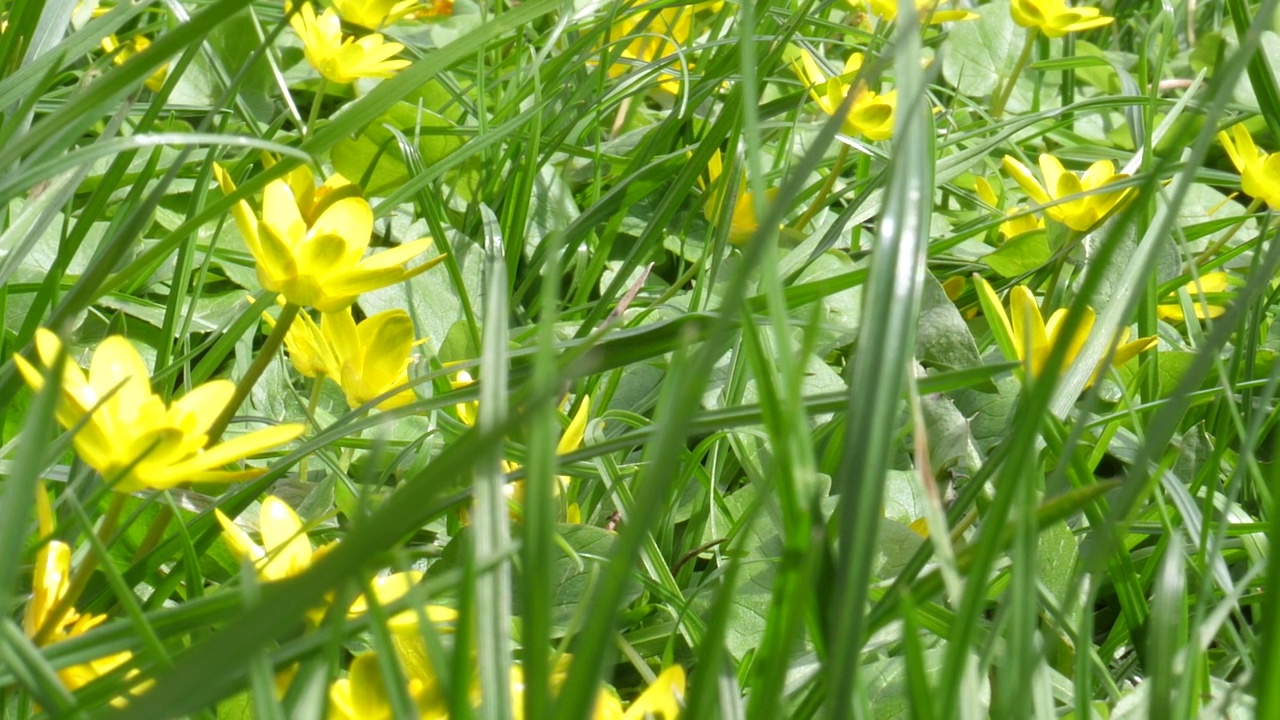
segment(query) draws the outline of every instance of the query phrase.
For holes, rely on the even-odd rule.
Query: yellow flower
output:
[[[259,516],[259,526],[263,542],[261,546],[251,540],[247,534],[219,510],[215,509],[216,516],[224,531],[223,537],[234,555],[241,560],[248,560],[255,566],[258,577],[264,581],[275,581],[298,575],[310,567],[313,561],[313,549],[300,519],[289,505],[274,496],[268,496],[262,501]]]
[[[354,185],[337,173],[316,189],[310,171],[300,167],[285,178],[270,182],[264,192],[261,219],[255,218],[247,202],[239,201],[233,208],[234,217],[257,264],[257,276],[263,288],[283,295],[288,302],[303,306],[312,306],[323,312],[334,312],[349,307],[359,294],[400,282],[423,272],[444,259],[442,255],[410,269],[403,265],[426,250],[432,243],[428,237],[365,257],[373,230],[373,211]],[[215,164],[215,174],[224,192],[229,194],[237,189],[226,171]]]
[[[469,426],[474,426],[477,420],[479,401],[471,401],[469,402],[455,404],[455,410],[460,421]],[[450,382],[451,389],[456,390],[473,384],[474,380],[468,372],[464,370],[458,372]]]
[[[584,396],[577,413],[573,417],[557,444],[556,453],[559,456],[570,454],[582,446],[589,417],[591,404],[591,396]],[[523,479],[505,485],[506,494],[516,503],[522,505],[525,497],[525,485]],[[569,476],[559,475],[553,488],[555,496],[568,489],[570,480]],[[504,461],[506,465],[506,472],[511,472],[520,468],[520,465]],[[514,514],[518,517],[518,512]]]
[[[690,66],[687,52],[681,53],[681,48],[687,45],[693,34],[694,9],[684,6],[666,8],[654,14],[646,11],[630,11],[610,28],[606,43],[627,42],[618,59],[609,69],[610,77],[618,77],[638,66],[654,64],[671,64],[682,71]],[[659,89],[672,94],[679,92],[681,75],[665,70],[659,74]]]
[[[1067,345],[1062,367],[1063,371],[1075,362],[1094,325],[1096,315],[1092,309],[1088,308],[1071,338],[1064,335],[1063,326],[1068,311],[1064,308],[1053,312],[1046,323],[1030,289],[1022,285],[1013,288],[1010,294],[1010,306],[1007,314],[992,286],[980,276],[974,276],[984,311],[1006,356],[1024,362],[1028,373],[1033,377],[1040,376],[1052,349],[1061,344]],[[1117,339],[1118,346],[1113,356],[1113,364],[1117,367],[1157,344],[1156,336],[1148,336],[1127,343],[1128,331],[1126,327]],[[1100,364],[1093,371],[1086,387],[1096,381],[1103,368]]]
[[[1237,124],[1231,128],[1235,141],[1224,131],[1218,133],[1218,138],[1242,177],[1242,188],[1245,193],[1264,202],[1272,209],[1280,209],[1280,153],[1266,153],[1258,149],[1247,129],[1241,124]]]
[[[644,692],[623,713],[619,699],[615,694],[603,693],[599,696],[595,717],[601,720],[676,720],[680,715],[686,687],[685,672],[681,666],[674,665],[664,670]]]
[[[1028,213],[1025,207],[1015,207],[1006,211],[1005,215],[1010,218],[999,225],[999,232],[1006,240],[1028,232],[1044,228],[1044,220]],[[1000,202],[991,186],[986,179],[980,177],[975,180],[975,189],[980,199],[992,207],[997,209],[1001,208]]]
[[[57,540],[50,540],[37,552],[32,581],[32,596],[26,606],[23,622],[24,633],[44,646],[79,636],[108,619],[105,615],[81,615],[72,607],[66,606],[56,618],[54,614],[63,602],[70,587],[71,575],[71,549],[67,544]],[[67,688],[73,691],[112,671],[129,660],[132,653],[123,651],[59,670],[57,674]],[[39,534],[41,538],[52,536],[54,529],[53,513],[49,499],[43,488],[37,488],[36,503]]]
[[[728,237],[730,243],[741,245],[747,242],[759,226],[753,194],[746,190],[746,181],[745,176],[738,184],[738,192],[733,209]],[[725,178],[724,182],[720,182],[723,170],[721,153],[718,149],[708,163],[708,173],[713,190],[711,196],[704,205],[704,215],[708,221],[714,221],[717,217],[725,193],[730,184],[729,178]],[[770,188],[766,192],[766,202],[771,203],[776,196],[778,190]]]
[[[415,344],[413,322],[405,311],[397,309],[381,312],[356,324],[348,307],[338,311],[324,314],[318,324],[305,313],[299,313],[299,322],[290,327],[285,339],[291,362],[306,377],[329,377],[339,383],[350,407],[355,408],[383,394],[408,383],[408,368],[412,361],[411,351]],[[378,404],[379,409],[388,410],[408,404],[416,399],[412,390],[407,388]]]
[[[148,370],[136,349],[122,336],[111,336],[102,341],[93,355],[88,374],[71,362],[66,363],[56,413],[59,423],[67,429],[78,428],[73,443],[81,458],[123,493],[149,488],[164,489],[186,482],[232,482],[259,475],[261,470],[227,471],[219,468],[282,445],[300,436],[305,427],[298,424],[284,424],[262,429],[207,448],[207,431],[231,399],[236,385],[228,380],[209,381],[169,405],[151,390]],[[42,328],[36,334],[36,351],[44,367],[51,367],[64,348],[56,335]],[[19,356],[15,356],[15,363],[29,385],[37,391],[44,386],[44,373]]]
[[[340,84],[348,84],[360,78],[384,78],[393,76],[396,72],[410,64],[407,60],[390,59],[404,49],[402,44],[391,42],[385,42],[382,35],[376,33],[357,38],[343,35],[339,16],[330,8],[317,17],[310,3],[304,3],[289,22],[303,42],[305,57],[315,70],[328,80]]]
[[[868,90],[862,82],[852,89],[843,78],[856,73],[862,67],[863,55],[855,52],[846,63],[842,75],[838,77],[829,77],[812,55],[802,48],[790,53],[790,60],[794,70],[809,89],[810,94],[826,114],[834,116],[850,92],[855,93],[851,108],[843,119],[842,132],[851,137],[864,136],[872,140],[886,140],[892,138],[894,113],[896,106],[896,90],[881,94]]]
[[[428,605],[422,609],[408,608],[394,614],[386,621],[396,655],[407,677],[420,679],[426,685],[430,685],[435,676],[419,625],[420,618],[424,616],[440,633],[452,633],[459,614],[451,608],[437,605]],[[379,607],[384,608],[401,599],[416,585],[422,581],[424,574],[418,571],[408,571],[389,575],[376,579],[372,584],[372,590]],[[348,609],[347,618],[354,620],[368,612],[368,599],[362,593]]]
[[[396,717],[388,695],[388,689],[382,674],[379,661],[375,653],[364,653],[353,660],[346,677],[338,679],[331,685],[329,695],[330,703],[329,720],[390,720]],[[419,677],[409,673],[406,688],[415,705],[420,720],[448,719],[448,705],[434,676]]]
[[[1228,292],[1228,275],[1224,272],[1219,271],[1206,274],[1185,284],[1183,287],[1193,300],[1193,313],[1198,319],[1217,318],[1226,313],[1226,307],[1210,303],[1208,296]],[[1162,319],[1178,322],[1184,322],[1186,318],[1176,292],[1171,301],[1159,304],[1157,308],[1157,316]],[[1202,292],[1206,299],[1200,300]]]
[[[1041,186],[1026,166],[1011,156],[1004,156],[1003,167],[1035,202],[1039,203],[1050,217],[1074,230],[1084,232],[1090,230],[1116,208],[1127,197],[1127,189],[1098,192],[1103,187],[1128,177],[1122,173],[1116,173],[1112,161],[1104,160],[1093,163],[1082,176],[1067,172],[1057,158],[1048,154],[1041,154],[1038,161],[1046,185]]]
[[[110,53],[117,51],[113,59],[114,64],[123,65],[132,57],[148,48],[151,43],[149,39],[141,35],[134,36],[129,42],[121,47],[117,35],[111,35],[101,39],[101,46],[105,52]],[[145,81],[145,85],[154,92],[159,92],[163,86],[167,77],[168,67],[167,62],[158,69]]]
[[[1012,0],[1010,7],[1013,19],[1019,26],[1035,29],[1052,38],[1060,37],[1073,32],[1078,32],[1105,26],[1113,22],[1114,18],[1101,15],[1099,8],[1089,7],[1070,8],[1064,0]]]
[[[956,21],[963,21],[975,19],[980,16],[976,13],[961,9],[945,10],[937,8],[947,0],[913,0],[920,21],[930,25]],[[885,21],[895,21],[898,13],[897,0],[862,0],[851,4],[857,7],[864,3],[874,15]]]
[[[369,29],[376,30],[394,23],[417,9],[418,5],[417,0],[332,0],[332,4],[344,21]]]

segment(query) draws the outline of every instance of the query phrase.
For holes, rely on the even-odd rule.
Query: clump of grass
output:
[[[1280,97],[1262,29],[1277,3],[1230,0],[1171,10],[1104,0],[1095,8],[1048,0],[922,2],[473,3],[55,2],[0,5],[0,318],[4,472],[0,491],[0,717],[212,717],[1229,717],[1277,714],[1276,573],[1269,573],[1280,366],[1271,328],[1279,257],[1272,214],[1280,192]]]

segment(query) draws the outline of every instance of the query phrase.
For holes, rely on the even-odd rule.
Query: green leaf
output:
[[[1016,26],[1009,11],[1008,2],[1000,0],[983,6],[980,16],[976,20],[953,24],[941,49],[943,77],[963,94],[978,98],[990,95],[1001,81],[1011,73],[1022,44],[1024,31]]]
[[[974,339],[967,324],[941,285],[931,274],[927,274],[924,281],[921,311],[919,320],[917,357],[924,365],[948,369],[962,369],[981,365],[981,359]]]
[[[1047,234],[1043,231],[1037,230],[1017,236],[1006,241],[996,250],[981,260],[1003,277],[1008,278],[1018,277],[1034,271],[1048,263],[1052,255],[1049,245]]]

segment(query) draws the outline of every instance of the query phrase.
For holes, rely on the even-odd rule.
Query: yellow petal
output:
[[[133,413],[152,395],[148,370],[142,358],[132,344],[121,335],[105,338],[94,352],[89,369],[89,383],[99,398],[115,390],[110,400],[111,406],[132,409]]]
[[[190,460],[174,465],[171,470],[177,474],[192,474],[221,467],[229,464],[283,445],[299,437],[305,430],[305,426],[300,424],[280,424],[255,431],[218,444],[199,454]]]
[[[1034,177],[1026,166],[1011,156],[1005,155],[1002,161],[1002,166],[1013,178],[1029,197],[1041,205],[1047,205],[1050,201],[1048,194]]]
[[[264,550],[254,542],[245,532],[218,509],[215,508],[215,515],[223,530],[223,538],[234,556],[242,560],[247,560],[255,566],[264,558],[265,554]]]
[[[1012,333],[1018,353],[1018,359],[1023,360],[1031,359],[1032,374],[1038,374],[1041,365],[1035,360],[1049,347],[1049,339],[1041,312],[1034,296],[1026,286],[1021,285],[1014,288],[1010,294],[1010,316],[1012,323]]]
[[[189,415],[195,423],[188,429],[191,433],[204,434],[234,396],[235,384],[228,380],[214,380],[201,385],[173,403],[171,414],[175,416]]]
[[[300,213],[296,199],[290,186],[282,180],[274,180],[268,184],[264,192],[262,221],[269,233],[274,235],[291,251],[298,246],[306,235],[306,224]]]
[[[582,444],[590,410],[590,396],[584,396],[577,412],[566,429],[557,446],[557,455],[564,455],[577,450]]]
[[[685,692],[685,674],[682,666],[674,665],[663,671],[645,691],[633,702],[624,715],[624,720],[675,720],[679,716]]]
[[[1063,176],[1068,174],[1058,159],[1052,155],[1046,153],[1039,156],[1038,160],[1044,182],[1044,186],[1055,199],[1064,195],[1055,193],[1055,189],[1058,188]]]
[[[261,572],[265,580],[276,580],[297,575],[311,565],[312,547],[299,518],[288,505],[274,496],[269,496],[262,501],[260,524],[264,548],[269,558]]]

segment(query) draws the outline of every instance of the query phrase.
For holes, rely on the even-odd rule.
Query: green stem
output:
[[[803,230],[822,208],[833,190],[836,180],[843,170],[849,151],[849,146],[841,144],[839,153],[833,166],[824,183],[805,212],[795,222],[791,227],[797,230]]]
[[[319,117],[321,108],[327,87],[328,81],[323,75],[320,78],[313,101],[304,133],[304,136],[309,136],[313,133],[315,125]]]
[[[210,427],[206,447],[211,447],[218,442],[240,406],[248,396],[252,388],[275,356],[300,309],[298,305],[288,302],[284,307],[272,331],[254,359],[244,377],[237,383],[233,396]]]
[[[1244,214],[1240,216],[1240,222],[1235,224],[1220,238],[1198,255],[1195,259],[1196,265],[1201,265],[1209,260],[1230,241],[1243,226],[1251,216],[1255,214],[1261,206],[1262,200],[1254,198]]]
[[[307,409],[307,417],[317,431],[320,429],[315,419],[315,413],[320,397],[324,380],[326,376],[324,373],[319,373],[314,379]],[[298,476],[299,480],[305,482],[307,477],[307,467],[309,455],[303,457],[300,462]]]
[[[1010,75],[1005,84],[1001,89],[998,95],[994,96],[991,109],[991,119],[996,120],[1001,116],[1016,84],[1022,72],[1029,63],[1038,32],[1035,28],[1028,28],[1023,48]]]

